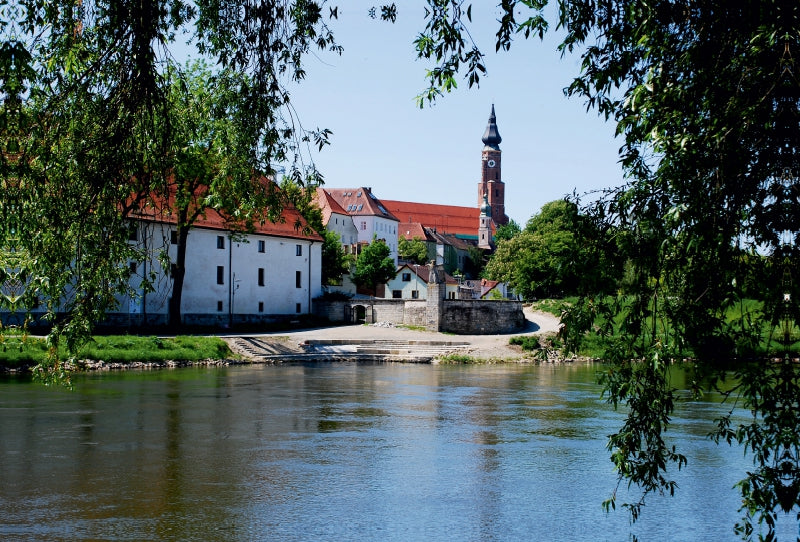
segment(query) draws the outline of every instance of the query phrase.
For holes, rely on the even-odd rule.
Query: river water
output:
[[[636,535],[642,540],[732,540],[740,500],[732,487],[749,465],[739,449],[715,445],[706,438],[714,416],[726,409],[712,400],[682,404],[670,435],[689,460],[688,468],[674,474],[680,486],[675,498],[650,498],[639,521],[631,526],[624,510],[605,514],[600,505],[613,491],[617,482],[604,444],[622,418],[600,399],[594,366],[441,366],[398,364],[332,364],[320,363],[78,375],[74,391],[49,388],[8,377],[0,380],[0,540],[470,540],[617,541]],[[796,526],[787,519],[786,532],[796,534]]]

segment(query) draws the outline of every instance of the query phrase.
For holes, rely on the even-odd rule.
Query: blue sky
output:
[[[468,89],[466,81],[460,81],[458,90],[439,99],[435,106],[419,109],[413,98],[425,87],[425,63],[416,59],[412,41],[424,25],[422,0],[399,0],[397,22],[392,24],[370,19],[366,13],[375,0],[340,0],[339,18],[330,24],[344,51],[343,56],[318,52],[306,58],[307,79],[291,91],[297,117],[305,128],[327,128],[333,131],[332,144],[312,157],[329,187],[369,186],[379,198],[477,207],[477,186],[480,176],[481,139],[494,103],[503,154],[502,178],[506,185],[506,213],[522,225],[546,203],[576,190],[580,193],[622,184],[622,174],[617,154],[621,141],[614,138],[614,125],[603,121],[578,98],[565,98],[563,90],[578,72],[578,56],[561,58],[553,33],[545,41],[517,39],[508,53],[493,54],[498,12],[493,3],[474,1],[472,36],[487,55],[487,73],[477,88]]]

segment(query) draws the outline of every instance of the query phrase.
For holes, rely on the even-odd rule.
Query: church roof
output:
[[[494,105],[492,105],[491,113],[489,119],[487,127],[482,139],[484,145],[493,149],[499,150],[499,145],[502,140],[497,127]]]
[[[480,210],[476,207],[467,207],[410,202],[391,200],[381,200],[386,208],[403,223],[419,223],[438,232],[474,238],[477,234]]]

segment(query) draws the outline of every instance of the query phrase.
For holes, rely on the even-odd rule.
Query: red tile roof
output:
[[[422,224],[418,223],[400,223],[398,226],[398,231],[399,237],[403,237],[407,240],[412,240],[416,238],[423,240],[427,239],[426,233]]]
[[[316,190],[313,200],[322,211],[323,219],[323,224],[328,224],[331,214],[334,213],[345,215],[349,214],[343,209],[335,199],[328,194],[326,192],[323,188],[319,187]]]
[[[326,193],[340,205],[344,209],[345,213],[351,216],[375,216],[385,218],[391,220],[399,221],[397,217],[393,215],[386,205],[373,194],[370,188],[364,187],[357,188],[344,188],[324,189]]]
[[[294,207],[286,205],[283,210],[278,221],[274,222],[267,220],[263,223],[255,222],[252,233],[262,235],[319,241],[323,239],[317,232],[303,233],[308,227],[307,222]],[[163,197],[151,197],[144,207],[131,213],[129,217],[133,219],[148,220],[169,224],[177,224],[177,217],[174,208],[174,192],[172,192],[165,205]],[[222,214],[212,208],[208,208],[190,227],[195,228],[203,228],[228,231],[232,229]]]
[[[478,207],[467,207],[409,202],[390,200],[381,200],[387,209],[405,223],[419,223],[426,227],[435,228],[437,232],[475,238],[478,234],[480,211]]]

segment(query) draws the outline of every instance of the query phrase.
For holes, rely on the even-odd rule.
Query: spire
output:
[[[495,150],[499,150],[499,144],[501,143],[502,139],[497,129],[494,105],[492,103],[492,108],[487,127],[482,139],[483,143],[487,146]]]

